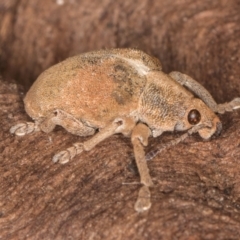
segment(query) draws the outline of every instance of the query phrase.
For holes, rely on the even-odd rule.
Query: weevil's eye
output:
[[[194,109],[193,109],[189,112],[188,117],[188,121],[191,125],[195,125],[199,123],[201,119],[201,116],[198,110]]]

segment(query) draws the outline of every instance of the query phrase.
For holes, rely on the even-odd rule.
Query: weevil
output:
[[[240,98],[235,98],[230,103],[217,104],[209,92],[200,84],[190,77],[179,72],[164,73],[159,60],[139,50],[131,49],[111,49],[90,52],[69,58],[49,68],[40,75],[27,93],[24,99],[25,111],[35,122],[19,123],[11,128],[10,132],[20,136],[39,131],[50,133],[58,124],[71,133],[80,136],[92,136],[88,141],[75,143],[70,147],[54,155],[53,162],[66,163],[84,151],[89,151],[102,141],[114,134],[121,133],[127,137],[131,137],[135,158],[139,173],[142,186],[139,191],[138,198],[135,204],[135,210],[139,212],[150,209],[151,204],[149,187],[153,186],[145,156],[144,147],[148,145],[148,137],[159,137],[165,131],[187,131],[180,137],[169,144],[174,145],[193,133],[198,132],[203,139],[208,139],[215,133],[221,133],[222,125],[216,113],[223,113],[240,107]],[[156,152],[148,154],[148,158],[152,157]]]

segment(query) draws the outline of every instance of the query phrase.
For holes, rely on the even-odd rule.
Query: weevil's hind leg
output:
[[[147,166],[147,163],[145,159],[145,155],[144,148],[143,146],[147,146],[148,142],[148,138],[151,134],[151,132],[149,128],[145,125],[141,123],[139,123],[133,130],[132,134],[131,139],[134,149],[134,153],[136,162],[140,176],[141,182],[144,186],[142,186],[139,192],[138,198],[135,204],[135,210],[139,212],[141,212],[149,209],[151,206],[150,192],[149,187],[153,185],[152,179],[151,178],[149,174],[149,170]]]
[[[40,126],[41,130],[47,133],[52,131],[55,127],[56,125],[60,125],[61,126],[69,132],[75,135],[83,136],[87,136],[92,135],[95,133],[95,129],[91,127],[87,126],[70,114],[62,110],[58,109],[57,109],[41,122]]]
[[[209,92],[200,84],[189,76],[185,74],[183,74],[179,72],[174,71],[169,74],[172,78],[182,85],[187,87],[189,89],[205,102],[208,107],[213,111],[217,113],[223,114],[225,111],[230,112],[236,109],[240,108],[240,98],[236,98],[229,102],[221,104],[217,104]]]
[[[87,136],[92,135],[95,133],[95,129],[91,127],[87,126],[77,119],[75,118],[70,114],[59,109],[56,109],[46,117],[41,119],[41,120],[33,122],[30,122],[20,123],[14,126],[10,129],[10,133],[12,133],[19,136],[23,136],[27,134],[42,130],[44,132],[48,133],[52,131],[55,127],[57,125],[59,125],[66,129],[69,132],[75,135],[83,136]]]
[[[35,122],[26,122],[24,123],[19,123],[15,125],[10,128],[10,133],[13,134],[17,135],[18,136],[22,136],[35,132],[40,131],[39,123]]]
[[[116,133],[122,133],[125,135],[129,135],[136,124],[134,120],[130,118],[119,118],[117,119],[116,119],[106,127],[102,129],[90,139],[82,143],[77,143],[73,144],[73,146],[67,149],[56,154],[53,158],[53,162],[58,162],[62,164],[67,163],[67,162],[78,154],[79,154],[83,151],[88,151],[95,147],[96,145],[105,139]]]
[[[205,103],[212,111],[217,112],[218,106],[217,104],[209,92],[199,83],[195,80],[189,76],[185,74],[176,71],[172,71],[174,72],[169,73],[169,77],[170,76],[179,83],[184,86],[185,86],[194,93],[201,99],[205,102]]]
[[[75,135],[84,136],[89,136],[94,134],[96,130],[92,127],[88,126],[84,124],[79,120],[77,119],[72,115],[64,111],[59,109],[56,109],[51,113],[43,120],[41,122],[39,125],[40,129],[44,132],[48,133],[52,131],[56,126],[57,125],[61,126],[69,132]]]

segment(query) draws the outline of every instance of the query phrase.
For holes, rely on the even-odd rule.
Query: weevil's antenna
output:
[[[240,98],[236,98],[234,99],[230,102],[227,102],[222,104],[218,104],[217,107],[217,112],[221,114],[225,113],[226,112],[231,112],[236,109],[240,108]]]
[[[157,155],[164,150],[169,148],[181,142],[186,139],[186,138],[194,133],[198,132],[201,128],[207,127],[209,127],[204,124],[200,124],[195,126],[190,129],[185,133],[178,138],[175,139],[165,144],[158,147],[154,150],[153,150],[146,154],[146,160],[148,161],[152,159]]]

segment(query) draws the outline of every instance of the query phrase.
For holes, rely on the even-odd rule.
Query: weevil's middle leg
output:
[[[53,158],[53,162],[59,162],[63,164],[66,163],[75,156],[83,151],[88,151],[95,147],[96,145],[107,138],[116,133],[122,133],[125,135],[129,135],[132,130],[136,124],[134,119],[130,118],[117,118],[111,123],[106,127],[102,129],[90,139],[82,143],[77,143],[73,144],[73,146],[67,149],[56,154]]]

